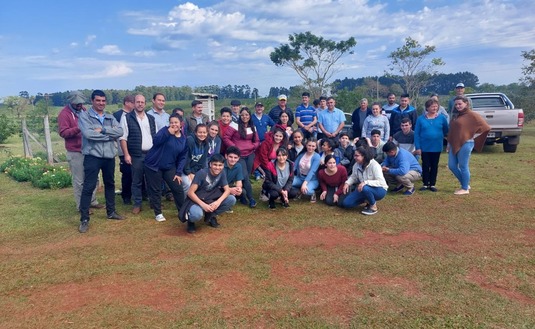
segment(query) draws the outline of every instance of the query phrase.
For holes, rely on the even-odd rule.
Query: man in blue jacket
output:
[[[80,112],[78,123],[82,134],[82,152],[84,155],[84,181],[80,203],[81,223],[79,227],[79,233],[86,233],[88,230],[90,217],[89,210],[92,194],[96,186],[99,172],[101,171],[105,189],[107,219],[120,220],[125,218],[116,213],[115,204],[115,181],[114,177],[115,169],[115,158],[117,154],[117,139],[123,135],[123,130],[113,115],[104,113],[106,105],[106,96],[104,92],[100,90],[94,90],[91,96],[92,107],[87,111]]]
[[[410,120],[413,127],[416,125],[416,121],[418,116],[417,110],[410,105],[410,99],[408,94],[402,94],[400,97],[400,105],[392,110],[389,121],[390,127],[390,136],[392,136],[399,131],[401,131],[401,120],[406,117]]]
[[[386,158],[381,165],[386,181],[390,184],[396,184],[395,188],[390,191],[397,192],[405,188],[404,195],[411,195],[415,192],[414,182],[415,182],[421,179],[422,168],[412,153],[404,149],[397,147],[394,142],[389,141],[383,146],[383,150],[386,155]]]

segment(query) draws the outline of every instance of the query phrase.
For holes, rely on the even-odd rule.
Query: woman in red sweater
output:
[[[243,192],[240,200],[242,204],[248,205],[252,208],[256,207],[257,204],[253,197],[252,186],[250,180],[250,176],[253,167],[255,156],[255,150],[259,147],[260,141],[255,126],[252,122],[251,117],[251,113],[247,107],[243,107],[240,111],[240,116],[237,124],[231,124],[227,129],[223,138],[223,142],[227,147],[234,146],[240,149],[241,154],[240,163],[242,167],[244,179],[243,180],[243,188],[246,193]]]
[[[279,147],[283,147],[287,148],[288,140],[285,132],[281,128],[277,127],[272,131],[265,133],[265,139],[255,151],[255,156],[253,168],[253,171],[260,167],[264,172],[267,167],[269,162],[276,159],[277,150]]]
[[[337,165],[334,155],[330,154],[325,157],[325,161],[326,169],[319,169],[319,181],[322,192],[320,196],[320,200],[324,200],[326,204],[330,206],[334,206],[338,201],[340,196],[343,195],[343,190],[344,184],[348,178],[347,171],[343,165]]]

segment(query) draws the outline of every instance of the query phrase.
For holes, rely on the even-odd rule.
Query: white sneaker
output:
[[[157,214],[159,215],[155,216],[155,220],[159,222],[167,221],[166,220],[166,218],[162,215],[164,214]]]

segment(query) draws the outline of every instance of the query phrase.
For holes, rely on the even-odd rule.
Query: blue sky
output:
[[[479,76],[480,83],[509,84],[521,78],[521,51],[535,48],[535,25],[532,15],[535,11],[535,0],[478,0],[474,1],[412,0],[382,1],[350,0],[295,0],[276,1],[254,0],[208,0],[187,2],[166,0],[146,1],[137,0],[49,1],[4,1],[0,13],[0,97],[15,95],[24,90],[31,94],[80,89],[132,89],[138,85],[161,85],[190,86],[248,84],[259,89],[261,95],[267,95],[270,86],[289,86],[302,83],[290,68],[276,67],[268,57],[274,47],[286,42],[289,34],[308,31],[337,41],[354,36],[358,42],[354,52],[341,60],[336,78],[382,75],[390,62],[387,56],[409,36],[423,44],[436,46],[435,57],[441,57],[447,64],[439,69],[444,73],[470,71]]]

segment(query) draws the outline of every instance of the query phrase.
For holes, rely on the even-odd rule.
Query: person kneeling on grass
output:
[[[276,160],[275,160],[269,162],[265,171],[265,180],[262,187],[268,196],[269,198],[269,209],[276,209],[275,200],[279,198],[285,208],[289,207],[289,199],[296,197],[299,191],[296,187],[292,187],[294,176],[292,163],[288,159],[288,150],[284,147],[279,147],[276,152]]]
[[[382,171],[381,166],[377,161],[373,159],[373,155],[371,150],[364,147],[358,147],[355,152],[355,163],[351,175],[345,183],[343,188],[345,196],[341,202],[342,208],[349,208],[356,207],[362,203],[367,201],[367,206],[363,209],[362,214],[367,215],[373,215],[377,213],[377,206],[376,201],[383,199],[386,195],[388,187]],[[350,187],[357,183],[356,189],[350,193]]]
[[[422,168],[412,153],[404,149],[397,146],[392,142],[387,142],[383,147],[384,152],[387,156],[381,165],[386,179],[389,184],[399,184],[391,192],[398,192],[405,188],[403,194],[408,196],[413,194],[415,190],[413,183],[421,179]]]
[[[179,219],[183,222],[187,222],[187,233],[194,233],[196,230],[195,222],[199,221],[204,216],[204,221],[211,227],[216,228],[220,226],[217,221],[217,215],[230,210],[236,202],[236,198],[231,195],[226,176],[223,170],[225,161],[223,156],[219,154],[214,154],[210,160],[209,164],[209,168],[202,169],[196,173],[194,178],[188,191],[186,200],[179,214]]]

